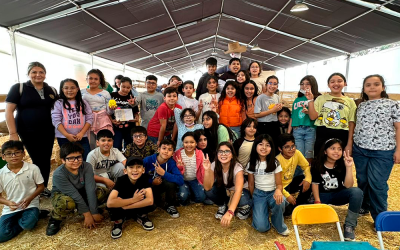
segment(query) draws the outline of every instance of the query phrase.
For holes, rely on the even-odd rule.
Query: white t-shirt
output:
[[[234,168],[234,176],[233,178],[234,186],[233,186],[227,190],[233,191],[235,190],[236,178],[237,173],[238,173],[244,170],[240,163],[237,162]],[[229,171],[225,172],[223,172],[223,180],[225,185],[229,184],[228,183],[228,177]],[[215,167],[215,163],[214,161],[211,165],[211,170],[214,171]],[[248,184],[246,180],[244,180],[245,182],[243,186],[243,188],[248,188]]]
[[[97,147],[88,154],[87,158],[87,162],[91,164],[95,175],[100,175],[104,176],[102,174],[110,172],[110,168],[117,163],[126,160],[126,159],[122,153],[116,148],[111,148],[109,156],[106,156],[102,154],[99,147]]]
[[[201,125],[202,122],[202,115],[207,111],[211,110],[211,103],[213,96],[218,101],[220,97],[220,93],[213,94],[205,93],[201,95],[200,95],[199,99],[199,103],[202,102],[203,106],[203,108],[198,120]]]
[[[265,170],[267,167],[267,165],[265,161],[262,162],[257,164],[254,172],[248,170],[250,165],[250,163],[247,164],[246,171],[250,174],[254,174],[255,184],[255,188],[259,189],[260,190],[268,192],[268,191],[272,191],[276,189],[275,176],[276,173],[282,172],[282,170],[281,166],[277,161],[277,166],[275,170],[271,172],[266,173]]]
[[[18,203],[29,196],[33,194],[37,188],[37,185],[44,183],[44,181],[39,168],[35,165],[30,163],[24,162],[23,166],[17,174],[8,169],[8,165],[5,165],[0,171],[0,195],[4,190],[7,196],[7,200],[14,201],[12,202]],[[10,214],[21,211],[23,209],[19,208],[13,211],[10,210],[9,206],[4,205],[2,215]],[[31,202],[27,208],[31,208],[35,207],[39,208],[39,196],[36,196]]]
[[[198,101],[194,98],[192,99],[187,97],[180,94],[179,93],[177,104],[181,105],[182,106],[182,110],[186,108],[190,108],[194,110],[196,113],[198,110]]]
[[[193,157],[189,157],[185,154],[185,150],[181,150],[181,154],[182,160],[183,161],[185,165],[184,180],[186,181],[190,181],[196,179],[196,169],[197,171],[196,162],[196,156],[195,152],[192,156]]]

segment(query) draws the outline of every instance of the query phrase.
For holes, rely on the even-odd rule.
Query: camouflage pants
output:
[[[53,208],[51,212],[51,216],[53,219],[60,220],[65,219],[69,214],[74,213],[75,209],[76,209],[76,205],[73,199],[70,197],[62,193],[57,192],[53,196],[51,201]],[[109,192],[110,191],[106,188],[97,186],[99,187],[96,188],[96,193],[98,204],[99,205],[105,202],[107,199]]]

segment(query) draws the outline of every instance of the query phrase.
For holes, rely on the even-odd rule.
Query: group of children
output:
[[[80,92],[76,81],[69,79],[62,81],[60,88],[60,99],[55,104],[52,114],[60,147],[60,157],[64,163],[53,173],[52,206],[51,217],[46,231],[47,235],[54,235],[60,230],[62,220],[76,209],[85,216],[84,225],[90,228],[103,219],[104,203],[114,224],[111,233],[112,238],[121,238],[123,222],[131,217],[149,231],[155,227],[147,215],[158,206],[162,208],[173,218],[179,218],[177,204],[186,205],[192,202],[217,205],[216,218],[221,220],[221,225],[229,226],[234,216],[246,220],[252,212],[252,227],[261,232],[267,232],[272,226],[282,235],[288,235],[289,231],[284,221],[284,215],[289,215],[298,204],[323,203],[337,205],[349,204],[344,227],[345,240],[355,240],[354,232],[359,214],[371,213],[373,220],[381,212],[387,210],[387,183],[393,164],[400,162],[400,118],[400,108],[398,102],[388,99],[383,78],[376,74],[365,78],[360,102],[357,107],[354,101],[343,94],[343,88],[347,85],[345,77],[339,73],[332,74],[328,79],[329,94],[319,95],[317,82],[313,76],[306,76],[300,82],[300,89],[291,111],[282,104],[276,92],[280,83],[276,76],[268,77],[265,85],[258,86],[244,71],[240,71],[240,60],[234,57],[230,62],[230,71],[219,77],[215,75],[216,59],[206,59],[208,74],[201,78],[194,98],[194,82],[173,79],[161,95],[157,90],[157,78],[151,75],[145,78],[147,91],[134,98],[130,94],[131,80],[121,78],[120,90],[113,97],[119,105],[132,110],[139,105],[142,126],[133,126],[138,117],[136,112],[131,127],[116,120],[108,103],[111,97],[98,87],[105,80],[99,69],[88,72],[89,88]],[[40,214],[37,196],[44,187],[40,173],[35,165],[23,162],[23,146],[20,142],[10,141],[2,145],[3,158],[9,163],[0,172],[0,191],[6,190],[9,199],[0,198],[0,203],[6,204],[0,222],[1,242],[10,239],[24,229],[31,229],[38,222],[26,220],[26,213]],[[249,66],[252,77],[257,76],[255,62]],[[359,187],[354,187],[353,172],[355,167]],[[85,135],[88,130],[90,135],[90,145]],[[20,186],[15,190],[13,182],[18,182]]]

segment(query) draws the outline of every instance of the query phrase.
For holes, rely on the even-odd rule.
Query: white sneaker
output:
[[[287,229],[283,232],[281,233],[277,232],[283,236],[288,236],[290,232],[289,229]]]

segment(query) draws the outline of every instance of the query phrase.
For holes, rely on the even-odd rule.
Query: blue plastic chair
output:
[[[400,212],[388,211],[379,214],[376,219],[375,224],[376,229],[381,250],[384,250],[384,246],[381,232],[400,232]]]

